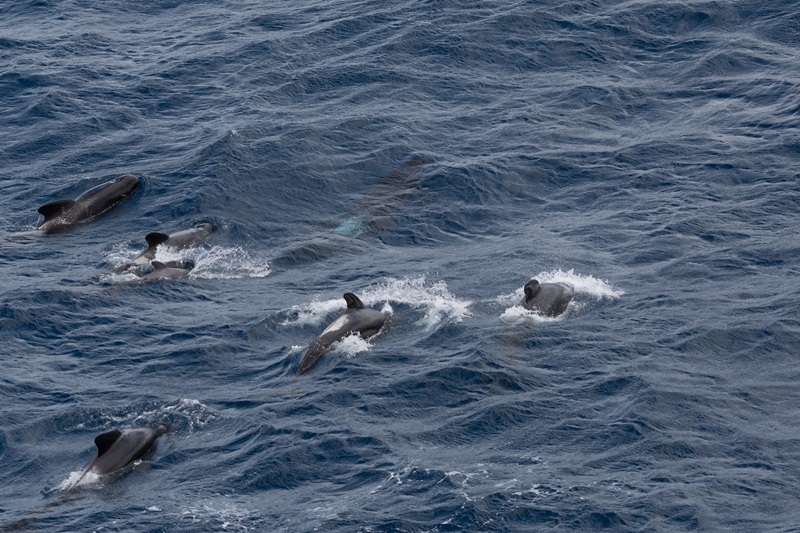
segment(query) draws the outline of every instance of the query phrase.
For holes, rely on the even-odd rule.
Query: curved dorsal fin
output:
[[[102,433],[95,437],[94,441],[98,449],[98,457],[99,457],[106,453],[119,438],[122,434],[122,432],[116,429]]]
[[[346,301],[347,305],[347,309],[363,309],[364,305],[358,297],[352,293],[345,293],[343,296]]]
[[[75,201],[71,199],[61,199],[63,200],[58,200],[47,203],[38,208],[38,212],[43,215],[46,221],[51,219],[59,215],[66,209],[73,205]]]
[[[527,302],[534,298],[537,293],[541,290],[540,284],[539,284],[538,280],[533,279],[528,282],[524,287],[525,297]]]
[[[152,261],[151,264],[154,268],[156,270],[165,269],[163,268],[168,268],[167,265],[159,261]]]
[[[169,239],[169,235],[163,233],[157,232],[151,232],[146,235],[145,239],[149,247],[155,247],[164,243]]]

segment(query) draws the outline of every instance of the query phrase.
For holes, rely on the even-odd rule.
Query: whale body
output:
[[[314,340],[301,361],[297,374],[303,374],[312,368],[333,343],[342,340],[345,336],[355,333],[366,339],[378,333],[384,324],[386,319],[384,313],[370,308],[365,308],[361,300],[355,294],[347,293],[343,295],[347,305],[347,311],[332,323]]]
[[[525,297],[523,305],[526,309],[537,312],[538,314],[549,317],[555,317],[563,313],[572,299],[574,294],[574,290],[571,286],[561,283],[540,283],[534,279],[528,282],[524,287]]]
[[[201,240],[214,231],[214,225],[207,223],[203,223],[197,225],[192,228],[176,232],[168,235],[160,232],[154,232],[148,233],[145,237],[148,247],[133,259],[125,263],[114,269],[114,274],[119,274],[132,267],[137,266],[143,266],[149,264],[155,257],[158,246],[163,246],[179,250],[187,248]]]
[[[150,428],[137,428],[121,431],[116,429],[99,434],[94,440],[98,451],[97,456],[89,465],[83,474],[92,473],[96,475],[106,475],[120,470],[133,462],[143,458],[153,449],[158,438],[166,433],[169,428],[165,425],[161,424]]]
[[[277,250],[272,262],[276,267],[287,267],[322,260],[344,249],[352,250],[359,246],[358,241],[393,226],[397,223],[398,214],[419,189],[419,177],[428,161],[423,155],[413,155],[404,161],[364,195],[360,202],[352,208],[339,225],[331,230],[317,233],[300,242],[294,242]]]
[[[170,266],[158,261],[151,261],[154,270],[141,278],[145,280],[170,279],[180,279],[188,275],[191,269]]]
[[[39,207],[38,211],[44,218],[36,227],[41,230],[47,232],[53,232],[66,229],[76,224],[86,222],[96,217],[117,205],[130,196],[139,185],[139,179],[131,175],[125,175],[89,189],[74,199],[63,199],[50,202]]]
[[[393,214],[397,213],[412,197],[418,185],[416,180],[428,161],[423,155],[413,155],[405,160],[379,183],[371,189],[352,211],[349,217],[332,231],[336,234],[356,238],[369,233],[373,233],[389,227],[394,224]]]

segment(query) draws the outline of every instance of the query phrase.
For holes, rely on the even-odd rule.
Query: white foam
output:
[[[301,326],[310,325],[318,325],[333,311],[346,308],[346,304],[343,298],[321,301],[314,301],[305,305],[293,305],[290,312],[295,315],[294,319],[289,318],[280,324],[284,326],[297,325]]]
[[[352,358],[357,354],[369,350],[373,346],[359,335],[348,335],[341,340],[333,344],[331,351],[347,358]]]
[[[501,314],[500,319],[507,322],[516,323],[532,320],[538,322],[553,322],[563,320],[564,317],[570,315],[570,307],[573,306],[573,302],[570,302],[565,313],[556,317],[549,317],[541,315],[535,311],[527,309],[520,305],[516,305],[508,308]]]
[[[190,262],[195,264],[188,277],[196,279],[224,279],[263,278],[268,276],[271,272],[268,261],[261,257],[251,255],[248,251],[241,247],[233,247],[215,246],[210,248],[192,247],[181,250],[169,247],[159,246],[156,251],[155,260],[165,263],[176,262]],[[140,251],[132,255],[126,245],[119,245],[107,255],[107,259],[115,268],[133,259]],[[120,274],[111,274],[109,279],[113,282],[129,282],[139,280],[139,276],[132,272],[128,272]]]
[[[381,311],[388,315],[394,314],[394,310],[390,302],[408,305],[413,308],[426,310],[421,322],[428,330],[433,329],[442,323],[459,322],[470,315],[469,307],[472,302],[455,298],[448,290],[445,281],[430,282],[423,276],[413,278],[396,279],[391,278],[371,288],[366,289],[357,294],[366,307],[373,307],[382,304]],[[315,301],[305,305],[296,305],[291,308],[292,317],[282,322],[284,326],[297,325],[301,326],[321,324],[333,311],[346,309],[346,304],[343,297],[324,301]]]
[[[196,524],[204,524],[216,529],[228,531],[249,531],[255,529],[256,514],[252,511],[229,501],[213,500],[196,503],[180,511],[180,519]]]
[[[541,272],[529,279],[535,279],[542,283],[564,283],[572,286],[576,295],[588,296],[597,300],[607,299],[617,299],[626,293],[622,290],[614,287],[607,281],[588,275],[576,274],[573,269],[566,271],[559,269],[550,271]],[[534,311],[525,308],[520,304],[524,298],[524,290],[522,285],[513,292],[496,297],[493,301],[506,305],[511,305],[501,315],[501,320],[514,323],[531,320],[538,322],[551,322],[563,320],[565,316],[570,316],[582,308],[585,304],[581,300],[580,296],[570,302],[564,314],[557,317],[549,317],[543,316]]]
[[[60,483],[57,488],[58,490],[65,491],[70,490],[76,487],[83,487],[95,485],[101,481],[101,477],[93,472],[75,471],[69,474],[67,478]]]
[[[559,282],[566,283],[572,286],[576,293],[585,294],[600,299],[606,298],[617,299],[626,293],[622,290],[614,288],[609,282],[589,275],[576,274],[572,268],[565,272],[560,269],[557,270],[542,272],[533,277],[540,282]],[[522,289],[520,287],[520,294],[524,294]]]
[[[373,288],[363,291],[361,298],[365,305],[374,305],[381,302],[386,302],[386,307],[392,309],[387,302],[393,302],[408,305],[414,309],[425,309],[425,314],[421,321],[429,331],[442,323],[456,323],[471,315],[469,308],[472,302],[454,297],[449,291],[445,281],[429,282],[424,275],[419,277],[398,279],[390,278]]]
[[[208,249],[196,247],[179,250],[161,246],[157,249],[156,260],[163,262],[180,261],[190,261],[194,263],[194,267],[189,274],[188,278],[201,279],[224,279],[263,278],[268,276],[271,271],[267,260],[259,257],[254,257],[246,250],[241,247],[231,247],[215,246]]]
[[[200,428],[204,426],[209,422],[218,418],[218,415],[201,402],[195,399],[183,398],[172,404],[159,407],[157,411],[152,415],[152,419],[158,419],[161,412],[165,412],[170,413],[174,416],[178,416],[184,419],[188,425],[190,433],[193,433],[196,428]]]

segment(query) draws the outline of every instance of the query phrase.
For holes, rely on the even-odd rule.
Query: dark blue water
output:
[[[800,239],[800,12],[795,1],[564,1],[460,3],[428,1],[180,2],[0,1],[0,525],[34,531],[796,531],[800,522]],[[133,197],[95,220],[66,233],[44,235],[34,229],[38,207],[128,172],[143,180]],[[94,454],[93,436],[109,429],[147,426],[162,422],[173,425],[151,456],[118,480],[75,484]],[[196,266],[187,279],[149,283],[109,272],[141,251],[148,231],[175,232],[203,221],[218,230],[198,246],[180,252],[159,250],[159,260],[186,260]],[[380,336],[341,342],[307,375],[294,375],[309,342],[343,311],[346,291],[390,316]],[[564,317],[544,320],[519,307],[523,284],[531,278],[572,283],[576,295]],[[405,183],[392,182],[393,171],[414,155],[428,162]]]

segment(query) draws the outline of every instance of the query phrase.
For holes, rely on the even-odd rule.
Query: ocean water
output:
[[[256,2],[5,0],[0,6],[0,529],[27,531],[266,531],[383,532],[516,531],[800,531],[800,128],[800,12],[795,1],[681,0],[452,2],[427,0]],[[89,223],[52,236],[35,230],[38,207],[129,172],[143,181],[130,199]],[[113,479],[79,479],[101,431],[170,423],[152,455]],[[208,239],[187,250],[159,249],[157,259],[195,265],[188,278],[149,283],[110,271],[142,250],[147,232],[177,232],[203,221],[218,227]],[[344,310],[347,291],[389,316],[383,331],[367,341],[352,337],[334,346],[310,373],[296,377],[299,361],[312,340]],[[573,284],[575,297],[563,317],[544,319],[521,308],[523,283],[532,278]]]

